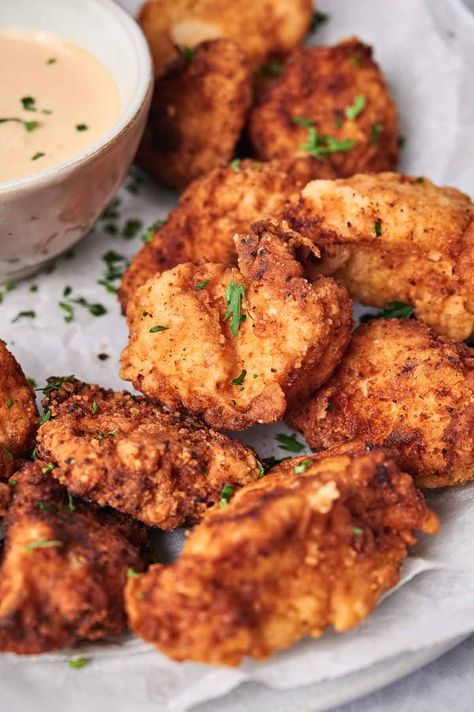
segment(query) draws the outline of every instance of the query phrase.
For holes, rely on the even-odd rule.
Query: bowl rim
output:
[[[133,123],[150,96],[152,89],[154,77],[151,55],[146,38],[134,17],[130,14],[115,0],[93,0],[114,15],[116,19],[125,30],[134,50],[135,60],[138,66],[138,80],[132,97],[122,108],[119,116],[110,129],[80,152],[75,154],[70,158],[47,168],[29,175],[14,179],[0,182],[0,196],[41,183],[55,182],[64,175],[70,172],[79,165],[99,154],[119,137],[128,126]]]

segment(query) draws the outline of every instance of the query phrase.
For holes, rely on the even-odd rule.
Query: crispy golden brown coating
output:
[[[228,40],[219,39],[202,43],[195,48],[192,58],[182,55],[156,80],[148,123],[137,156],[137,162],[159,181],[173,188],[182,189],[193,180],[207,173],[217,166],[226,164],[233,157],[235,147],[244,126],[251,100],[251,78],[243,55],[238,47]]]
[[[241,489],[224,509],[213,511],[190,535],[180,558],[171,566],[154,565],[143,575],[127,582],[126,605],[132,630],[172,658],[216,664],[237,665],[246,654],[260,660],[288,646],[305,636],[319,637],[330,624],[340,633],[357,625],[373,610],[382,593],[397,583],[401,563],[414,540],[413,529],[434,534],[437,530],[437,520],[413,485],[411,477],[401,472],[381,448],[369,451],[359,442],[347,447],[313,457],[303,456],[283,463],[258,482]]]
[[[10,504],[12,491],[11,487],[7,483],[0,482],[0,517],[4,517],[6,513]]]
[[[6,533],[5,548],[0,569],[0,650],[24,654],[34,654],[71,645],[84,640],[91,640],[122,633],[126,624],[123,595],[128,566],[140,572],[144,564],[138,546],[143,543],[145,530],[115,515],[102,512],[93,506],[68,498],[66,490],[55,482],[44,470],[46,463],[40,461],[26,464],[15,476],[14,497],[4,523]]]
[[[108,505],[150,525],[168,529],[198,521],[210,506],[220,501],[222,489],[227,483],[237,487],[257,479],[261,469],[254,452],[244,445],[210,429],[201,420],[176,413],[166,413],[159,406],[124,392],[112,392],[76,381],[64,383],[59,391],[52,392],[44,401],[45,409],[50,411],[52,418],[40,427],[38,434],[38,452],[41,457],[56,464],[52,474],[74,494],[103,505]]]
[[[363,303],[383,307],[394,300],[407,302],[414,306],[416,316],[440,334],[457,341],[466,340],[474,331],[474,238],[473,205],[468,196],[453,188],[439,188],[425,178],[412,178],[392,172],[376,175],[358,175],[346,180],[310,182],[302,192],[302,201],[289,214],[290,223],[319,246],[323,259],[316,269],[333,276],[346,286],[352,297]]]
[[[232,2],[225,0],[149,0],[139,10],[138,20],[147,38],[152,54],[156,73],[159,74],[176,55],[179,46],[194,47],[201,41],[223,37],[233,40],[244,52],[252,68],[256,68],[269,57],[282,57],[299,44],[310,29],[314,5],[311,0],[236,0]]]
[[[307,403],[295,404],[287,416],[288,422],[303,432],[310,446],[316,449],[325,448],[356,438],[393,449],[400,467],[413,474],[419,486],[439,487],[474,479],[474,349],[439,338],[428,327],[414,320],[393,320],[375,319],[356,331],[341,363],[332,377]]]
[[[38,412],[36,406],[34,392],[31,386],[27,381],[20,366],[12,354],[8,351],[4,342],[0,339],[0,481],[8,478],[16,468],[20,458],[33,448],[34,436],[38,423]]]
[[[335,174],[328,163],[308,157],[264,163],[247,160],[213,170],[207,175],[193,182],[182,195],[176,208],[172,210],[165,225],[156,231],[151,241],[143,247],[133,259],[122,280],[119,292],[120,300],[124,309],[135,291],[153,275],[183,262],[208,262],[235,263],[237,259],[233,238],[234,234],[247,232],[252,222],[262,219],[281,216],[291,199],[297,200],[300,190],[311,180],[317,178],[334,178]]]
[[[352,324],[351,304],[344,289],[328,278],[318,276],[312,285],[303,277],[303,267],[294,255],[299,249],[313,248],[310,242],[271,220],[252,225],[249,235],[235,237],[240,269],[212,263],[197,266],[187,263],[153,277],[139,289],[128,313],[130,332],[129,344],[122,354],[121,377],[131,381],[138,390],[170,407],[184,407],[192,412],[201,414],[211,426],[234,430],[242,429],[257,423],[273,422],[283,417],[288,402],[307,395],[328,378],[337,364],[348,341]]]
[[[266,88],[258,99],[250,117],[250,136],[257,155],[263,159],[287,157],[312,150],[314,155],[325,157],[339,176],[349,176],[357,172],[390,170],[396,166],[398,160],[396,111],[379,67],[372,59],[372,49],[353,37],[332,47],[306,47],[296,50],[287,60],[280,75]],[[338,148],[335,141],[343,143]]]

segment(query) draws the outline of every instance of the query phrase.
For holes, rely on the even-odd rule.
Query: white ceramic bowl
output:
[[[38,271],[49,261],[70,247],[86,234],[123,179],[134,156],[145,125],[152,92],[152,65],[146,40],[134,19],[112,0],[0,0],[0,28],[18,28],[55,34],[88,50],[110,71],[118,87],[122,103],[120,116],[110,130],[85,150],[56,166],[20,179],[0,182],[0,282],[16,280]]]

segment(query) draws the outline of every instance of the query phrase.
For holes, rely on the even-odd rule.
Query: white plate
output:
[[[467,636],[461,636],[456,638],[417,652],[400,655],[349,675],[315,684],[288,690],[274,690],[256,683],[246,683],[227,695],[193,708],[192,712],[254,712],[319,712],[324,712],[332,708],[355,700],[378,690],[412,673],[433,661],[461,643]]]

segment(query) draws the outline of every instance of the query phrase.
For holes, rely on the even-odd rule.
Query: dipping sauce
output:
[[[54,35],[20,30],[0,30],[0,181],[11,180],[29,175],[69,159],[86,148],[112,127],[120,114],[121,103],[118,89],[110,72],[89,52]]]

